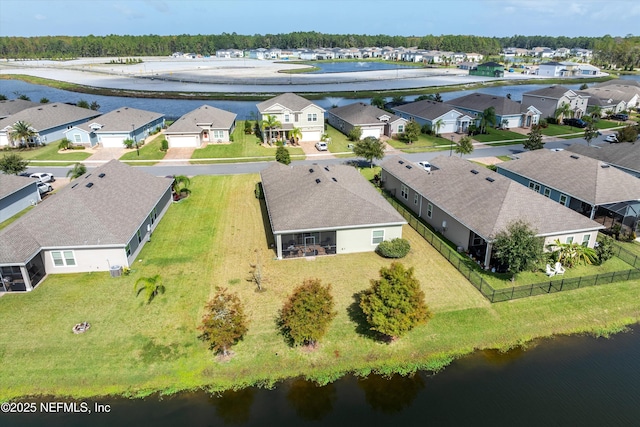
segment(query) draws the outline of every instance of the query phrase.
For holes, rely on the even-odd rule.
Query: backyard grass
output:
[[[261,145],[259,140],[254,134],[246,135],[244,132],[244,121],[237,121],[235,129],[233,133],[233,142],[226,144],[210,144],[202,148],[195,150],[191,158],[191,164],[198,164],[264,160],[271,160],[275,159],[276,147],[266,147]],[[304,158],[304,153],[302,149],[297,147],[286,146],[290,154],[294,158]],[[205,159],[216,159],[214,160],[203,160]]]
[[[475,140],[479,142],[509,141],[522,141],[527,139],[526,135],[524,135],[514,132],[506,130],[499,130],[488,127],[487,130],[488,134],[479,134],[472,137]]]
[[[156,161],[164,158],[166,152],[161,150],[161,141],[166,137],[160,133],[148,143],[139,148],[139,156],[136,150],[131,151],[121,156],[119,160],[125,162],[131,160],[135,160],[136,162],[131,164],[138,166],[151,166],[157,163]],[[142,162],[139,160],[151,160],[147,162]]]
[[[67,166],[87,159],[91,154],[83,150],[70,150],[59,152],[58,148],[59,140],[45,145],[34,148],[14,149],[5,149],[0,152],[3,154],[7,154],[11,152],[16,153],[26,160],[32,161],[39,166]],[[47,163],[47,161],[55,161],[53,162]]]
[[[0,397],[2,401],[26,395],[47,395],[81,397],[108,395],[142,396],[157,391],[168,393],[202,388],[216,390],[253,385],[271,385],[284,378],[304,376],[324,384],[350,372],[360,375],[442,368],[455,358],[479,349],[515,347],[538,337],[582,332],[607,333],[640,320],[639,282],[627,282],[499,303],[491,305],[477,290],[408,225],[402,232],[411,245],[411,253],[401,262],[414,268],[435,318],[391,344],[376,341],[361,322],[353,296],[369,286],[381,267],[391,263],[373,253],[366,253],[277,261],[268,243],[273,239],[265,231],[263,205],[252,194],[259,175],[193,177],[191,196],[171,206],[133,266],[131,275],[112,279],[108,273],[64,274],[48,276],[32,293],[6,295],[0,299],[3,326],[0,330],[0,353],[5,363],[0,364]],[[306,278],[316,278],[331,284],[338,314],[318,348],[311,352],[288,347],[275,325],[276,314],[291,291]],[[244,340],[233,347],[233,358],[225,363],[218,361],[197,337],[204,305],[220,285],[239,295],[249,318],[249,330]],[[168,291],[148,305],[134,295],[133,286],[137,278],[160,274]],[[264,292],[257,292],[249,278],[250,263],[262,266]],[[82,335],[73,335],[72,326],[86,320],[92,328]]]

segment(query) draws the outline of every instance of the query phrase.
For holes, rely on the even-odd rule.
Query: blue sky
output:
[[[515,35],[584,36],[624,36],[628,34],[640,35],[640,0],[366,0],[158,0],[0,0],[0,36],[93,35],[124,34],[136,35],[147,34],[219,34],[225,32],[243,34],[274,34],[298,31],[312,31],[341,34],[383,34],[409,36],[453,34],[467,34],[502,37]]]

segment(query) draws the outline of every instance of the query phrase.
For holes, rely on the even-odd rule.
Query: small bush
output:
[[[165,139],[164,138],[161,142],[161,151],[167,151],[169,147],[168,141]]]
[[[263,191],[262,184],[261,182],[257,182],[255,186],[254,192],[257,199],[263,199],[264,197]]]
[[[421,132],[422,134],[431,135],[432,133],[432,127],[428,124],[424,124],[421,128]]]
[[[124,144],[125,148],[130,149],[133,147],[134,143],[133,139],[128,138],[123,141],[123,146]]]
[[[613,240],[611,237],[605,235],[601,235],[596,243],[594,248],[596,252],[598,259],[598,264],[602,264],[612,257],[614,256],[615,250]]]
[[[401,238],[396,238],[389,241],[384,241],[380,243],[376,249],[376,252],[380,255],[386,258],[403,258],[408,254],[410,250],[410,246],[409,242],[405,239]]]
[[[539,127],[543,128],[547,128],[549,124],[547,120],[543,118],[544,119],[540,119],[539,124],[538,122]]]

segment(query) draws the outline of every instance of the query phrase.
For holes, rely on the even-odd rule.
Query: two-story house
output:
[[[274,118],[280,125],[275,128],[268,131],[263,131],[263,138],[286,139],[290,138],[289,133],[295,128],[300,129],[302,136],[299,141],[306,142],[312,142],[320,140],[324,131],[324,109],[310,101],[293,93],[284,93],[256,105],[260,115],[260,120],[264,123],[268,121],[268,116]]]
[[[589,95],[577,92],[558,85],[548,87],[528,92],[523,93],[522,104],[533,106],[540,111],[543,118],[551,117],[555,117],[555,112],[565,104],[569,104],[574,117],[579,118],[586,114],[589,99]]]

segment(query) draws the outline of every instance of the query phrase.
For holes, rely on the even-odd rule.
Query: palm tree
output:
[[[593,105],[588,108],[588,111],[594,122],[597,122],[602,116],[602,107],[598,105]]]
[[[471,137],[465,136],[460,139],[460,140],[456,145],[454,149],[454,152],[459,153],[461,158],[462,154],[470,154],[474,149],[473,145],[471,141]]]
[[[30,139],[37,135],[37,131],[28,123],[24,121],[19,121],[11,126],[12,130],[10,131],[10,135],[13,142],[13,146],[16,146],[15,141],[22,141],[23,144],[28,145]]]
[[[597,255],[595,250],[585,245],[581,245],[577,243],[561,243],[559,239],[557,239],[547,247],[557,253],[557,260],[568,267],[573,267],[576,263],[581,262],[586,265],[595,263],[597,260]]]
[[[385,101],[385,97],[381,96],[383,95],[376,94],[371,100],[371,105],[381,109],[385,108],[384,107]]]
[[[174,177],[173,190],[175,194],[179,195],[180,198],[187,195],[191,193],[191,191],[188,187],[191,185],[191,181],[187,176],[183,175],[176,175]]]
[[[439,132],[444,123],[442,119],[438,119],[434,124],[433,122],[433,129],[436,136],[439,136]]]
[[[272,137],[272,133],[273,129],[276,129],[281,127],[282,125],[277,119],[275,116],[270,115],[266,115],[264,120],[262,120],[260,124],[263,129],[269,129],[268,143],[271,144]]]
[[[141,277],[136,281],[134,286],[134,290],[137,296],[144,291],[147,304],[148,304],[159,294],[164,294],[165,288],[159,275],[155,275],[151,277]]]
[[[571,108],[570,104],[563,102],[559,108],[555,110],[554,116],[558,122],[560,124],[565,117],[571,116],[573,112]]]
[[[68,171],[66,175],[68,178],[69,176],[71,181],[72,180],[77,178],[83,175],[87,172],[87,169],[85,165],[81,163],[76,163],[73,167],[73,168]]]
[[[487,126],[495,126],[497,119],[494,107],[489,107],[483,111],[480,115],[480,125],[481,133],[486,133]]]
[[[293,139],[297,145],[302,137],[302,131],[300,128],[296,127],[294,127],[289,133],[289,137]]]

